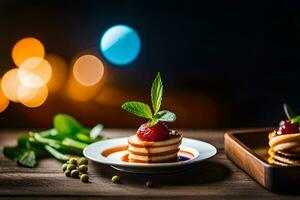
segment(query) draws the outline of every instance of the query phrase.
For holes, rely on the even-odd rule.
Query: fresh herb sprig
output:
[[[289,106],[285,103],[284,102],[283,107],[284,111],[287,117],[291,122],[291,123],[295,124],[293,123],[300,123],[300,115],[298,115],[292,110],[290,106]]]
[[[144,118],[148,119],[148,123],[147,121],[148,126],[152,126],[156,124],[160,121],[167,122],[174,122],[176,119],[176,115],[172,112],[167,110],[163,110],[159,111],[160,109],[163,97],[163,84],[161,78],[160,73],[158,73],[152,84],[151,90],[151,94],[152,110],[151,110],[150,106],[144,103],[135,101],[131,101],[127,102],[122,105],[122,108],[129,112],[138,116]]]
[[[13,147],[4,147],[3,152],[6,157],[16,161],[19,165],[27,167],[34,167],[37,163],[37,159],[48,157],[53,157],[58,160],[63,161],[69,160],[71,155],[76,155],[81,156],[84,148],[89,144],[103,139],[103,136],[101,134],[103,126],[99,124],[92,129],[91,130],[86,128],[77,121],[76,119],[69,115],[63,114],[57,114],[53,120],[54,128],[40,132],[30,132],[27,134],[20,135],[17,141],[17,146]]]

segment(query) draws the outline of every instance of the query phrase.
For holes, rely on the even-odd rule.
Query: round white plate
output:
[[[115,147],[127,145],[128,138],[126,137],[122,138],[111,139],[100,141],[89,145],[85,148],[83,152],[84,156],[93,161],[104,164],[109,165],[118,170],[123,171],[137,173],[168,173],[182,170],[186,167],[190,165],[207,159],[215,155],[217,152],[216,148],[212,145],[208,143],[201,141],[193,139],[185,138],[182,139],[182,143],[179,150],[187,151],[193,154],[194,158],[187,160],[175,162],[163,163],[131,163],[122,161],[121,159],[124,155],[128,153],[126,150],[110,154],[110,155],[106,157],[101,154],[106,150]]]

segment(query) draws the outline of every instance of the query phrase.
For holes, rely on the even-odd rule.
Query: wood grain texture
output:
[[[276,199],[299,199],[299,196],[293,196],[281,195],[268,192],[232,163],[227,158],[224,153],[223,142],[223,138],[225,131],[199,130],[182,130],[183,134],[187,137],[198,139],[208,142],[216,146],[218,150],[218,154],[210,160],[198,164],[185,171],[176,174],[154,175],[138,175],[116,171],[108,166],[101,165],[94,163],[89,163],[89,171],[91,183],[83,184],[77,179],[68,178],[64,176],[61,170],[61,163],[53,159],[47,159],[41,160],[36,168],[30,169],[18,166],[12,161],[5,158],[1,152],[0,157],[0,199],[6,199],[10,198],[19,199],[32,199],[32,197],[42,198],[47,198],[64,199],[68,197],[87,198],[96,198],[117,199],[121,197],[125,199],[198,199],[202,198],[215,199]],[[14,145],[17,135],[25,131],[4,130],[0,132],[0,142],[1,150],[4,145]],[[110,138],[124,136],[128,136],[134,134],[135,130],[105,129],[105,135]],[[122,184],[113,184],[110,178],[114,175],[118,175],[122,177]],[[151,180],[155,186],[154,188],[148,188],[144,185],[147,180]]]

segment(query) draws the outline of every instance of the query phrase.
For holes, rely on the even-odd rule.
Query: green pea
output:
[[[113,183],[119,183],[121,179],[119,176],[113,176],[111,180],[112,180]]]
[[[81,174],[80,179],[82,182],[88,182],[89,180],[89,176],[86,174]]]
[[[70,165],[71,164],[77,165],[77,160],[75,158],[71,158],[69,161]]]
[[[73,169],[71,172],[71,177],[74,178],[78,178],[79,176],[79,171],[77,169]]]
[[[67,169],[68,170],[72,171],[72,170],[76,168],[77,167],[73,164],[68,164]]]
[[[87,165],[88,164],[88,160],[84,157],[80,158],[78,164],[80,165],[84,165],[82,164]]]
[[[65,171],[66,171],[68,165],[67,164],[63,164],[62,166],[62,170]]]
[[[88,169],[87,165],[80,165],[78,168],[79,172],[84,173],[85,173],[89,170]]]
[[[64,175],[68,177],[72,176],[71,175],[71,171],[69,170],[65,170]]]

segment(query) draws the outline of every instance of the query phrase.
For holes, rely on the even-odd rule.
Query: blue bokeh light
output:
[[[100,49],[105,58],[111,63],[115,65],[120,65],[118,66],[126,65],[134,61],[137,57],[140,51],[141,47],[141,42],[139,37],[136,31],[132,28],[128,26],[124,25],[115,25],[107,30],[103,35],[100,42]]]

